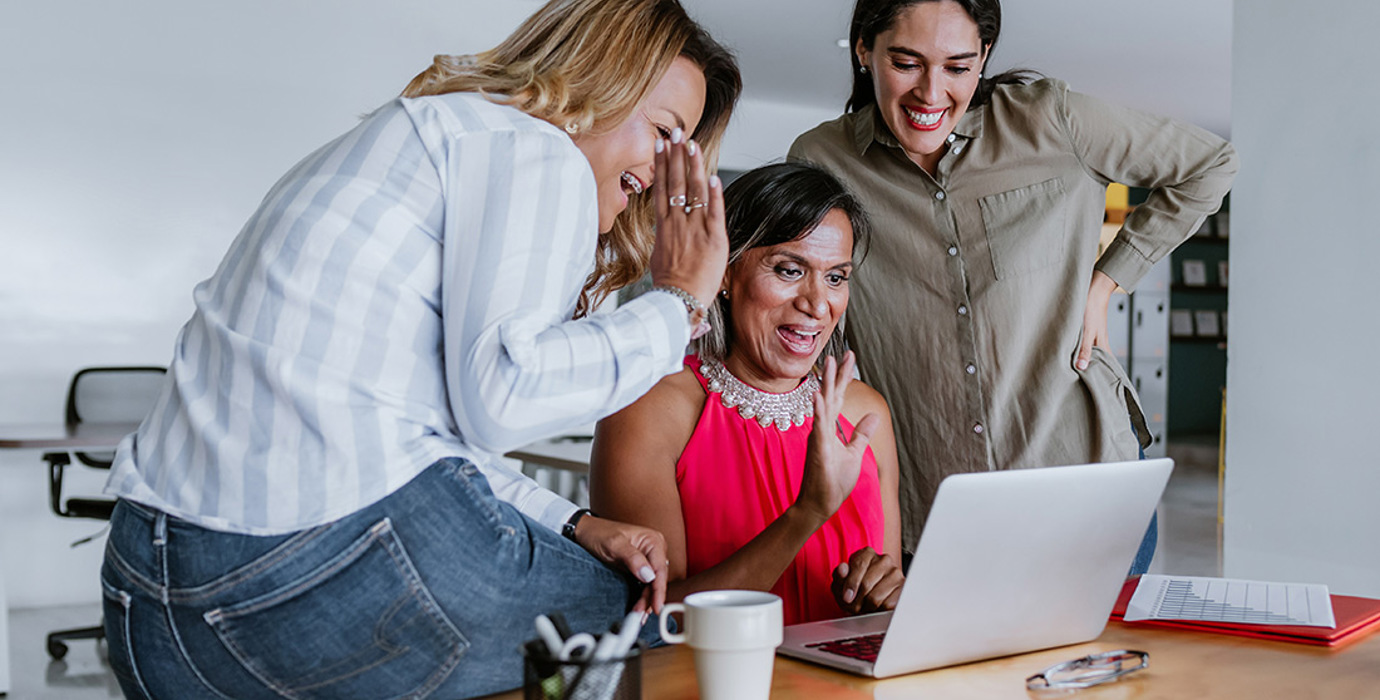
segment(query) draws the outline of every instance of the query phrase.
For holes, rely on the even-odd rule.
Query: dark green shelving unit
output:
[[[1171,287],[1171,310],[1186,310],[1195,315],[1199,312],[1215,312],[1218,316],[1216,336],[1170,337],[1170,382],[1167,432],[1171,438],[1204,435],[1217,435],[1220,430],[1222,393],[1226,380],[1228,322],[1221,315],[1227,311],[1227,287],[1221,284],[1218,264],[1229,260],[1229,239],[1193,236],[1172,253],[1174,281]],[[1206,285],[1192,286],[1183,283],[1185,261],[1201,261],[1206,271]],[[1211,222],[1213,230],[1229,216],[1225,211],[1216,214]]]
[[[1171,254],[1169,366],[1166,431],[1168,441],[1198,439],[1209,436],[1215,441],[1220,431],[1222,392],[1226,383],[1227,347],[1229,326],[1226,322],[1228,291],[1219,274],[1219,263],[1229,261],[1230,239],[1229,197],[1219,212],[1209,217],[1199,235],[1192,236]],[[1207,337],[1198,334],[1198,325],[1194,322],[1194,335],[1186,337],[1175,333],[1173,313],[1177,312],[1214,312],[1217,316],[1217,334]],[[1187,285],[1184,278],[1184,261],[1200,261],[1205,275],[1202,285]],[[1132,205],[1142,202],[1147,192],[1132,188],[1130,198]]]

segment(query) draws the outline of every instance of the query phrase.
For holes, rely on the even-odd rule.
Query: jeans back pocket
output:
[[[151,696],[145,687],[132,651],[130,629],[133,599],[129,593],[114,587],[105,581],[103,576],[102,584],[103,600],[103,621],[107,645],[107,660],[125,696],[131,700],[145,700]]]
[[[440,684],[459,662],[470,643],[450,622],[422,582],[388,519],[381,520],[336,556],[310,572],[263,595],[209,611],[203,616],[226,646],[249,672],[284,696],[303,699],[350,698],[394,698],[422,696]]]

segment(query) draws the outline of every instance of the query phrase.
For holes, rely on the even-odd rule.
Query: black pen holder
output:
[[[598,661],[592,659],[561,661],[553,658],[543,650],[535,653],[530,644],[522,649],[524,660],[524,700],[641,700],[641,657],[646,645],[639,642],[625,657]]]

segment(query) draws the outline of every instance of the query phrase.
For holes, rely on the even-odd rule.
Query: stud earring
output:
[[[579,130],[579,126],[576,122],[572,121],[565,125],[564,129],[568,134],[572,135],[576,134]]]
[[[724,300],[728,300],[729,296],[728,292],[725,288],[719,292],[719,296]]]
[[[869,73],[867,66],[865,65],[860,65],[859,68],[860,73],[865,74]]]

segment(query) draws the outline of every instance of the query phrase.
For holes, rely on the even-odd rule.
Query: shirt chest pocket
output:
[[[1032,272],[1057,264],[1065,258],[1068,233],[1065,194],[1062,181],[1056,178],[1019,188],[983,197],[979,200],[982,217],[996,277],[1001,279]]]

